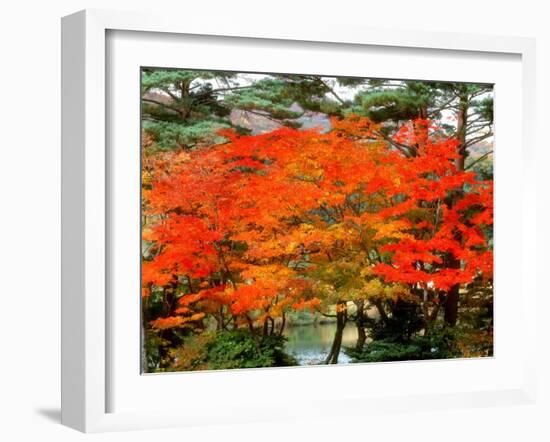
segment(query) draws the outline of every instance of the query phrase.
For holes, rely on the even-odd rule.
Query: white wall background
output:
[[[518,2],[463,0],[452,2],[433,0],[352,1],[296,0],[247,1],[241,0],[218,1],[68,0],[45,1],[33,0],[5,0],[0,11],[0,236],[0,439],[7,441],[36,440],[78,441],[88,437],[59,425],[60,309],[60,17],[83,8],[101,8],[163,11],[168,14],[181,16],[182,26],[194,16],[220,15],[226,19],[284,21],[291,17],[314,22],[326,27],[335,22],[367,26],[529,36],[537,36],[538,68],[539,186],[539,275],[546,274],[549,214],[546,206],[550,180],[546,165],[550,158],[545,132],[550,116],[548,108],[550,75],[550,31],[545,2],[533,0]],[[547,424],[550,413],[550,344],[546,312],[549,308],[545,283],[540,283],[539,327],[540,331],[540,400],[537,406],[512,407],[398,415],[366,416],[363,422],[290,422],[279,424],[221,427],[108,434],[88,436],[101,441],[142,441],[158,438],[230,441],[345,440],[439,440],[452,441],[505,440],[550,441],[550,429]]]

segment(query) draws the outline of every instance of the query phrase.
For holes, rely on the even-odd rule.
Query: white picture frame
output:
[[[526,261],[525,256],[535,256],[535,183],[534,164],[535,42],[530,38],[500,37],[332,26],[303,26],[254,24],[234,26],[223,22],[186,22],[184,26],[170,16],[93,10],[86,10],[63,18],[62,25],[62,357],[62,423],[84,432],[210,424],[213,419],[220,423],[328,416],[328,401],[339,400],[339,413],[367,413],[380,410],[392,412],[410,409],[427,409],[532,403],[536,393],[534,351],[525,339],[526,347],[520,357],[521,376],[503,387],[457,392],[433,391],[428,394],[402,394],[397,390],[378,397],[352,397],[337,394],[325,400],[313,398],[306,408],[303,403],[281,405],[261,409],[245,399],[233,399],[236,408],[223,410],[221,404],[211,403],[208,416],[199,405],[194,411],[159,407],[155,410],[112,411],[108,397],[113,386],[110,374],[112,359],[108,328],[112,320],[108,295],[108,244],[114,231],[108,228],[109,204],[108,168],[117,166],[109,163],[106,122],[108,117],[106,68],[108,61],[107,36],[108,32],[151,32],[166,35],[209,36],[273,40],[289,45],[305,42],[386,48],[419,49],[444,52],[463,51],[478,54],[510,54],[521,58],[521,118],[516,129],[521,139],[522,189],[521,234],[521,295],[518,309],[536,304],[535,265]],[[240,371],[203,379],[204,384],[225,382],[232,376],[246,383],[247,372]],[[535,336],[535,324],[519,318],[525,336]],[[277,370],[262,373],[277,377]],[[331,375],[343,368],[331,367]],[[251,371],[260,383],[259,371]],[[356,373],[363,367],[357,366],[352,368]]]

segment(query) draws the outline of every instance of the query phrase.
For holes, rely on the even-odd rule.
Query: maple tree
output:
[[[400,301],[421,305],[425,329],[435,320],[452,287],[492,278],[492,255],[484,230],[492,225],[492,182],[478,180],[475,174],[456,167],[458,140],[444,137],[428,120],[417,119],[401,126],[389,143],[382,127],[365,117],[350,115],[342,119],[333,118],[331,132],[283,128],[261,135],[241,136],[228,129],[217,134],[227,141],[208,148],[160,155],[144,159],[144,216],[148,221],[142,235],[149,245],[142,271],[143,297],[162,296],[164,306],[159,316],[149,322],[152,329],[162,333],[203,332],[205,317],[215,320],[217,330],[248,328],[253,335],[282,335],[288,310],[312,309],[336,318],[336,335],[326,363],[338,363],[345,323],[352,317],[364,334],[365,306],[375,306],[383,322],[394,316]],[[405,155],[396,145],[414,146],[414,155]],[[350,301],[356,305],[354,316],[348,312]]]

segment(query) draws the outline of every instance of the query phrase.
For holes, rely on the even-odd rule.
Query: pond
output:
[[[299,365],[312,365],[321,364],[327,356],[331,348],[336,328],[336,323],[324,323],[299,326],[290,326],[286,328],[284,334],[288,340],[285,347],[287,352],[293,356],[298,360]],[[357,339],[357,329],[353,324],[349,324],[344,328],[342,343],[342,349],[345,347],[354,347]],[[339,355],[338,364],[350,363],[350,359],[342,350]]]

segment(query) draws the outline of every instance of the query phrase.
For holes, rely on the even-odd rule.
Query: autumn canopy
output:
[[[489,84],[338,77],[309,74],[246,73],[146,67],[141,69],[141,218],[142,244],[141,249],[142,371],[147,372],[226,369],[492,356],[493,348],[493,86]]]

